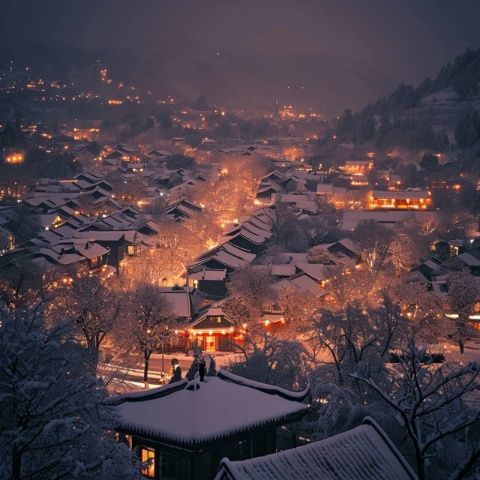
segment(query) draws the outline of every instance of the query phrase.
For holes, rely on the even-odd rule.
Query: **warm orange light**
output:
[[[12,153],[6,156],[5,159],[6,163],[13,164],[18,164],[23,163],[24,159],[24,154],[19,152],[15,152],[17,153]]]

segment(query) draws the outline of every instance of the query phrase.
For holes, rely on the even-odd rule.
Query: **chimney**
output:
[[[199,364],[199,373],[200,381],[203,382],[204,382],[206,371],[206,363],[203,357]]]

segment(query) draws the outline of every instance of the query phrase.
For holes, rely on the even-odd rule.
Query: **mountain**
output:
[[[354,114],[347,109],[340,118],[337,125],[338,135],[342,140],[372,142],[380,147],[392,147],[399,146],[423,149],[444,149],[450,147],[470,148],[480,140],[480,120],[477,113],[480,109],[480,49],[475,50],[470,48],[443,67],[434,79],[427,78],[417,87],[402,84],[389,95],[378,100]]]
[[[3,64],[12,58],[23,61],[40,75],[59,76],[87,88],[90,82],[98,79],[99,65],[105,66],[114,82],[128,83],[153,92],[158,98],[170,95],[182,101],[191,101],[203,94],[214,104],[235,108],[272,109],[277,104],[291,104],[303,108],[311,108],[328,116],[336,115],[349,105],[357,108],[387,92],[395,85],[395,81],[386,73],[355,57],[338,57],[326,51],[321,53],[306,52],[301,54],[281,53],[274,56],[263,53],[259,50],[245,48],[235,51],[207,51],[202,48],[179,52],[167,45],[146,49],[119,50],[111,48],[97,51],[70,47],[40,45],[21,50],[0,52],[0,60]]]

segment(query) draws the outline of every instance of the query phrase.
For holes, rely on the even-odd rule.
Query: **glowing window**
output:
[[[140,450],[140,458],[142,463],[142,467],[141,472],[144,477],[151,478],[155,478],[155,450],[151,448],[141,447]]]

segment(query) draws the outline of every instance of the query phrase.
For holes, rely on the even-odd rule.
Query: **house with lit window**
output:
[[[378,191],[378,190],[370,192],[368,204],[370,209],[407,210],[426,209],[431,208],[432,204],[431,193],[428,191],[415,190],[395,191]]]
[[[188,327],[186,339],[186,351],[192,350],[195,341],[203,351],[210,352],[222,351],[223,352],[234,352],[236,349],[236,345],[243,345],[243,334],[225,314],[221,308],[210,308],[205,312],[191,322]]]
[[[366,160],[347,160],[344,165],[340,168],[345,174],[350,175],[367,175],[374,167],[374,162],[370,159]]]
[[[309,389],[299,392],[295,392],[243,378],[221,369],[216,376],[201,377],[189,382],[185,379],[166,386],[136,393],[125,394],[112,400],[118,415],[116,430],[118,439],[127,443],[138,455],[142,462],[142,477],[153,479],[190,480],[210,480],[214,478],[222,458],[227,457],[233,460],[242,460],[273,453],[277,450],[277,429],[300,419],[310,408],[303,402],[309,393]],[[296,446],[294,440],[290,446]]]

